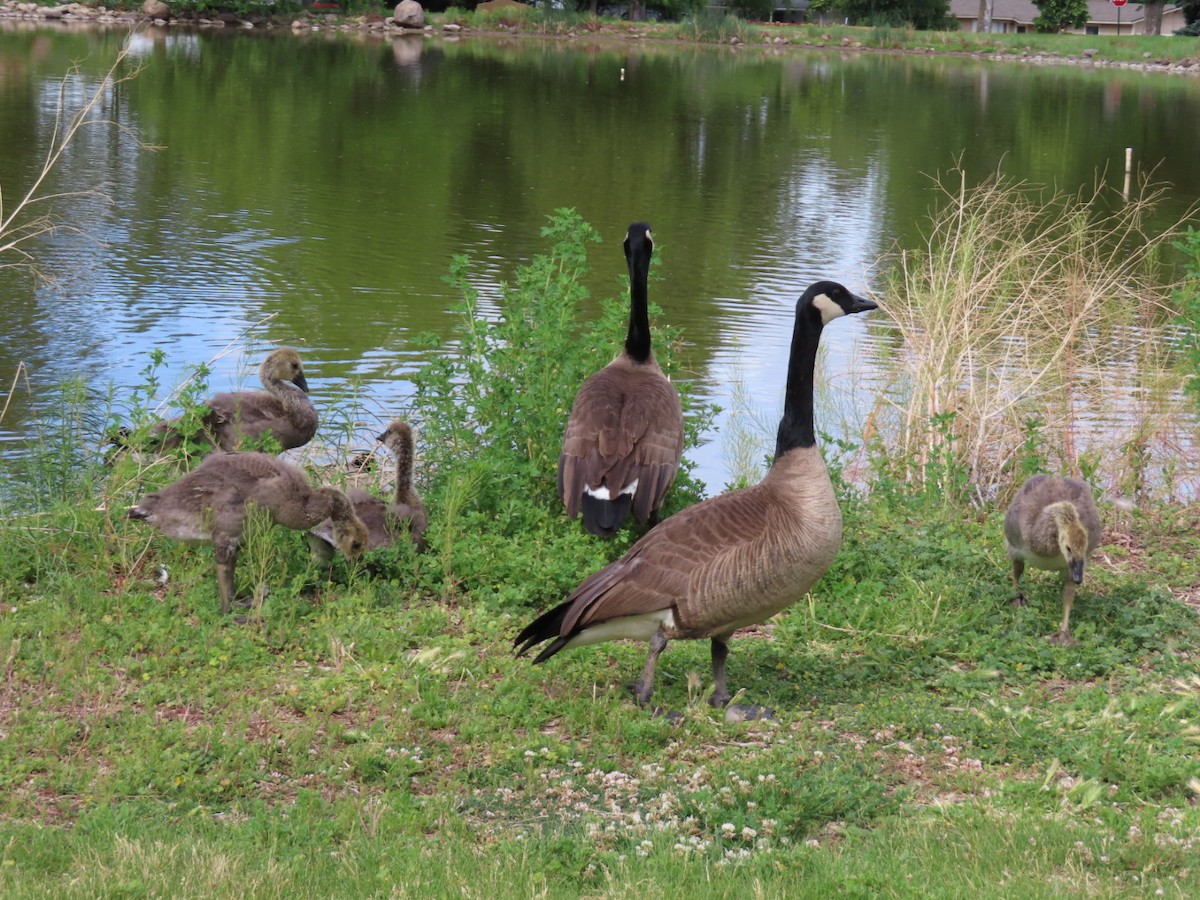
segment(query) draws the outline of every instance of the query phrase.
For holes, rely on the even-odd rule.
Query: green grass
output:
[[[381,578],[343,569],[340,584],[315,581],[297,534],[277,532],[270,537],[272,587],[258,625],[235,627],[218,615],[209,553],[153,540],[114,515],[69,505],[5,525],[0,626],[4,681],[0,694],[0,892],[7,896],[410,896],[743,895],[757,883],[763,895],[1050,896],[1196,893],[1200,812],[1188,782],[1200,776],[1195,722],[1200,718],[1196,615],[1179,597],[1197,598],[1195,509],[1170,508],[1109,532],[1076,604],[1077,648],[1045,643],[1059,616],[1057,579],[1033,574],[1030,608],[1011,610],[998,511],[924,509],[871,500],[846,503],[847,537],[841,558],[807,601],[733,646],[731,682],[778,711],[777,722],[727,724],[705,704],[707,646],[678,642],[663,656],[658,701],[685,712],[679,726],[638,709],[624,691],[643,661],[641,645],[604,645],[564,654],[538,669],[511,656],[510,638],[532,612],[428,594],[410,561]],[[173,574],[166,587],[155,581],[160,563]]]
[[[660,662],[656,701],[682,714],[678,723],[635,707],[626,690],[644,662],[644,646],[620,642],[565,652],[539,667],[512,656],[512,636],[535,615],[629,543],[633,531],[601,546],[562,514],[552,495],[553,458],[574,385],[546,376],[546,359],[576,375],[608,360],[622,333],[621,299],[588,325],[574,321],[593,231],[566,209],[544,230],[551,247],[502,288],[502,316],[477,322],[466,282],[457,338],[417,378],[425,428],[419,482],[431,510],[428,554],[401,547],[322,576],[311,566],[301,534],[255,528],[237,571],[244,591],[266,599],[246,626],[219,616],[211,550],[163,540],[121,513],[131,497],[172,475],[127,453],[105,465],[95,446],[108,424],[79,414],[98,400],[72,386],[22,456],[0,458],[0,897],[520,897],[875,897],[1196,896],[1200,891],[1200,665],[1199,507],[1163,504],[1121,515],[1105,506],[1106,532],[1074,607],[1074,648],[1047,643],[1060,615],[1058,578],[1028,573],[1029,607],[1012,609],[999,505],[968,506],[893,479],[859,494],[835,471],[846,524],[842,555],[805,601],[732,643],[730,686],[778,712],[774,721],[729,724],[706,704],[710,661],[704,642],[674,642]],[[692,441],[712,413],[686,398]],[[671,503],[685,504],[698,489],[685,474]],[[669,372],[674,336],[655,338]]]
[[[1102,63],[1171,63],[1200,58],[1200,47],[1194,39],[1169,34],[1104,36],[1077,34],[981,34],[959,31],[918,31],[910,28],[833,25],[768,24],[741,20],[731,15],[719,18],[704,13],[678,22],[632,22],[594,17],[579,13],[538,9],[508,10],[492,13],[452,9],[428,16],[435,24],[454,23],[480,31],[504,30],[508,34],[529,32],[538,35],[622,39],[636,33],[640,39],[709,43],[737,42],[748,47],[770,43],[772,47],[860,49],[885,51],[998,56],[1010,58],[1035,57],[1066,61],[1090,59]]]

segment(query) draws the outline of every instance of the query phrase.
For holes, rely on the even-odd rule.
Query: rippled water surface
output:
[[[1027,68],[977,61],[790,51],[419,38],[383,42],[315,35],[169,32],[139,34],[135,45],[140,75],[107,91],[99,114],[120,125],[83,130],[50,178],[51,206],[73,227],[31,246],[44,279],[0,269],[0,376],[6,388],[22,373],[3,421],[3,438],[19,436],[60,379],[79,376],[124,396],[140,379],[153,347],[166,351],[163,395],[194,364],[213,360],[213,388],[248,380],[268,343],[302,347],[318,405],[360,378],[369,417],[387,418],[410,403],[409,373],[422,360],[415,335],[450,332],[452,292],[443,279],[455,254],[468,255],[473,281],[490,302],[518,264],[548,249],[538,232],[554,209],[574,206],[605,238],[591,253],[592,301],[626,294],[621,238],[631,220],[651,222],[659,261],[651,297],[685,333],[687,370],[711,398],[728,408],[736,385],[769,422],[779,407],[794,299],[813,279],[830,276],[861,292],[876,289],[878,259],[893,247],[914,247],[933,198],[931,176],[959,165],[978,180],[994,172],[1071,189],[1121,177],[1125,151],[1174,189],[1159,214],[1168,223],[1200,194],[1200,91],[1196,80],[1122,72]],[[61,91],[71,106],[93,89],[121,44],[121,34],[0,30],[0,179],[8,205],[31,184],[51,143]],[[827,377],[869,366],[883,326],[866,315],[838,323],[825,334]],[[727,480],[726,451],[718,435],[697,453],[700,476],[717,489]],[[845,403],[870,380],[838,379],[828,382]]]

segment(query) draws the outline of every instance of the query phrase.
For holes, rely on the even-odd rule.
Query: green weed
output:
[[[568,592],[588,571],[627,548],[630,534],[602,547],[566,520],[555,486],[561,438],[577,387],[588,375],[606,365],[621,349],[627,325],[628,299],[606,302],[600,320],[580,326],[576,309],[586,297],[587,248],[601,239],[573,210],[558,210],[543,231],[552,248],[518,269],[515,284],[501,286],[501,300],[493,316],[481,311],[478,291],[470,284],[467,259],[455,260],[449,280],[463,295],[456,338],[445,346],[430,345],[436,352],[415,376],[415,408],[426,448],[427,501],[447,512],[431,529],[429,538],[442,565],[446,583],[498,607],[541,605]],[[685,408],[685,454],[711,425],[714,409],[695,400],[674,359],[674,332],[655,329],[655,355],[665,372],[675,377]],[[664,515],[701,499],[703,490],[685,463],[668,495]]]

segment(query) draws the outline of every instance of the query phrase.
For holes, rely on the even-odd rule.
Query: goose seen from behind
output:
[[[829,476],[816,442],[813,417],[814,372],[819,340],[824,326],[836,318],[877,308],[876,304],[829,280],[810,285],[797,303],[789,361],[783,415],[779,425],[774,463],[759,484],[703,501],[662,521],[633,545],[623,557],[585,579],[563,603],[535,619],[515,639],[518,656],[547,641],[533,662],[540,664],[562,650],[622,637],[649,640],[649,652],[642,674],[632,689],[640,706],[648,704],[658,658],[671,639],[710,639],[714,690],[708,702],[720,708],[731,700],[726,677],[728,642],[735,629],[762,622],[801,598],[829,568],[840,547],[842,519]],[[768,713],[757,707],[738,707],[729,713],[753,718]]]
[[[392,501],[386,502],[358,487],[345,492],[357,515],[366,527],[368,536],[366,550],[370,551],[389,546],[407,534],[420,553],[426,548],[424,533],[428,524],[428,517],[423,501],[413,486],[414,437],[411,427],[407,422],[396,418],[376,440],[391,451],[396,459],[395,485]],[[308,539],[314,561],[328,567],[337,551],[336,528],[332,518],[320,523],[309,532]]]
[[[193,543],[211,543],[215,550],[218,587],[222,614],[227,614],[235,600],[235,569],[247,519],[255,507],[264,511],[274,524],[297,530],[307,530],[328,517],[333,522],[333,535],[339,549],[348,557],[356,557],[367,547],[367,530],[344,493],[331,487],[313,488],[300,468],[266,453],[210,453],[198,467],[159,492],[147,494],[128,513],[129,518],[146,521],[165,536]]]
[[[283,451],[306,445],[315,434],[318,424],[318,415],[310,397],[301,359],[297,351],[291,348],[279,348],[270,353],[260,365],[259,373],[264,391],[220,392],[205,401],[207,411],[202,417],[199,433],[190,436],[180,431],[180,419],[162,421],[152,427],[150,444],[163,449],[179,448],[189,436],[198,443],[220,450],[235,451],[247,444],[255,444],[269,437],[275,438]]]
[[[1025,605],[1026,599],[1019,585],[1026,564],[1044,570],[1065,572],[1062,595],[1063,614],[1059,629],[1048,637],[1053,643],[1072,645],[1077,643],[1070,633],[1069,619],[1077,586],[1082,583],[1086,562],[1101,540],[1102,528],[1090,486],[1081,480],[1038,474],[1028,479],[1015,496],[1006,513],[1004,529],[1008,555],[1012,563],[1012,580],[1016,595],[1012,601],[1013,605]]]
[[[679,467],[683,445],[683,418],[679,394],[654,359],[648,315],[648,277],[653,247],[650,227],[645,222],[631,224],[623,245],[630,277],[630,313],[625,348],[612,362],[585,380],[576,395],[565,431],[558,467],[558,490],[569,518],[574,519],[581,511],[585,529],[603,538],[616,534],[631,512],[643,524],[656,513]]]

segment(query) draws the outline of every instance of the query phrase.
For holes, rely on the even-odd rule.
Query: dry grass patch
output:
[[[907,481],[936,488],[948,496],[1002,497],[1012,488],[1017,470],[1033,456],[1050,469],[1091,476],[1096,487],[1138,498],[1155,489],[1170,495],[1200,491],[1200,452],[1194,410],[1174,363],[1172,284],[1163,278],[1161,261],[1183,223],[1161,230],[1150,226],[1150,216],[1166,189],[1147,185],[1126,200],[1099,185],[1091,194],[1070,195],[994,176],[970,188],[964,171],[938,182],[939,195],[922,248],[901,252],[892,260],[883,311],[901,339],[889,362],[890,383],[865,428],[898,460]]]

